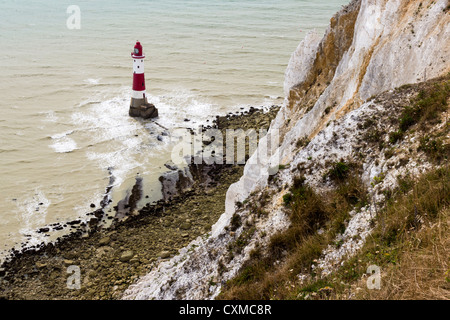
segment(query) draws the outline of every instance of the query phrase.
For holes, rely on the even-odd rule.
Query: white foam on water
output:
[[[88,84],[95,85],[99,84],[99,83],[101,79],[102,78],[97,79],[89,78],[88,79],[84,79],[86,80],[82,81]]]
[[[137,129],[136,123],[128,116],[128,104],[129,102],[125,94],[122,94],[114,98],[97,103],[92,103],[89,110],[80,111],[72,114],[72,122],[81,130],[94,130],[93,137],[97,140],[93,142],[102,142],[109,139],[114,139],[121,136],[125,136]]]
[[[73,139],[69,138],[66,136],[63,137],[55,140],[58,140],[49,146],[53,148],[56,153],[69,153],[77,149],[77,144]]]
[[[219,113],[219,106],[213,104],[208,100],[197,95],[191,91],[186,89],[179,88],[171,91],[166,94],[159,96],[149,96],[148,100],[158,108],[159,114],[158,122],[168,127],[188,126],[195,122],[195,123],[204,122]],[[186,124],[183,119],[189,119],[190,123]]]
[[[218,108],[189,90],[179,89],[173,90],[162,96],[148,96],[148,100],[158,108],[159,118],[152,120],[146,120],[131,118],[128,114],[130,98],[130,87],[123,87],[118,90],[119,94],[115,97],[98,103],[83,104],[71,117],[72,124],[77,128],[74,135],[77,140],[81,136],[88,140],[89,148],[85,150],[87,160],[95,163],[103,170],[111,169],[115,179],[114,186],[120,186],[126,179],[140,171],[144,172],[148,171],[148,167],[154,165],[155,159],[165,153],[170,157],[171,129],[179,127],[192,127],[202,124],[207,124],[206,119],[211,119],[219,113]],[[71,132],[66,132],[52,136],[54,138],[67,139]],[[186,117],[191,121],[185,122]],[[162,135],[163,131],[168,135]],[[160,140],[156,139],[160,135]]]
[[[86,151],[86,156],[88,160],[96,163],[98,167],[103,170],[112,169],[115,180],[114,186],[120,185],[133,170],[141,165],[136,159],[137,155],[140,155],[140,149],[145,141],[142,131],[142,125],[128,115],[129,97],[129,90],[119,89],[120,94],[114,98],[106,100],[102,102],[85,105],[82,111],[75,112],[72,116],[72,123],[78,128],[77,133],[84,135],[89,141],[89,145],[94,146]]]
[[[74,130],[69,130],[64,132],[56,134],[55,134],[50,137],[53,139],[61,139],[65,137],[74,133]]]
[[[120,150],[102,153],[100,152],[87,152],[86,155],[89,160],[97,163],[99,167],[105,170],[108,168],[112,168],[113,173],[115,180],[112,186],[120,186],[124,181],[130,172],[139,167],[140,163],[133,159],[133,150],[123,148]]]
[[[16,203],[19,212],[18,219],[22,228],[18,231],[23,235],[29,235],[33,236],[29,240],[29,244],[33,245],[41,243],[44,239],[44,235],[36,232],[38,228],[44,226],[46,221],[47,211],[51,203],[51,202],[46,196],[43,191],[38,188],[36,188],[33,195],[29,195],[22,201],[18,200]]]
[[[80,201],[73,207],[73,212],[75,212],[78,214],[78,218],[84,221],[88,220],[90,218],[86,218],[84,214],[92,211],[92,208],[90,206],[91,203],[98,204],[103,198],[104,194],[100,192],[97,192],[97,193],[89,195],[83,195],[80,197]],[[100,187],[99,185],[99,190],[101,190]]]

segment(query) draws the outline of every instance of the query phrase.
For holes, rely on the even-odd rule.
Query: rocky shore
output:
[[[0,265],[0,299],[18,300],[23,299],[29,300],[68,299],[119,299],[128,286],[157,266],[159,262],[169,258],[196,238],[207,233],[225,210],[225,196],[229,186],[242,176],[244,165],[204,165],[190,165],[188,169],[190,181],[175,180],[175,188],[168,194],[164,187],[167,177],[161,177],[164,199],[152,204],[148,204],[140,210],[130,210],[122,219],[118,217],[124,213],[116,210],[115,217],[107,216],[113,221],[111,226],[106,228],[97,223],[105,218],[102,208],[94,211],[86,227],[76,221],[71,223],[76,231],[53,242],[34,248],[20,251],[12,250],[12,257]],[[268,110],[252,108],[248,111],[217,117],[212,126],[221,130],[232,129],[267,129],[280,108],[274,106]],[[71,267],[75,266],[80,272],[79,289],[71,289],[68,285],[73,275]],[[185,175],[183,170],[173,171],[181,178]],[[135,194],[139,194],[138,181]],[[87,226],[89,232],[83,232]]]

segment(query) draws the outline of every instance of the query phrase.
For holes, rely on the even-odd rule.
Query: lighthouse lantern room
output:
[[[158,116],[158,112],[154,105],[148,103],[145,90],[144,62],[145,56],[143,52],[143,48],[139,41],[137,41],[131,54],[133,61],[133,81],[131,99],[129,114],[134,117],[153,118]]]

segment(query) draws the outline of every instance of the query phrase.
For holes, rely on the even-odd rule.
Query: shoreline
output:
[[[0,299],[119,299],[126,288],[141,276],[145,275],[161,261],[177,254],[178,250],[184,247],[199,236],[206,234],[224,211],[225,203],[225,196],[229,186],[241,178],[244,165],[203,165],[189,165],[193,178],[191,182],[178,190],[178,194],[165,197],[153,204],[148,203],[136,213],[135,208],[125,213],[115,210],[115,217],[108,216],[101,208],[90,213],[87,217],[91,217],[86,225],[79,220],[67,222],[68,227],[77,229],[58,238],[54,241],[41,245],[36,248],[27,248],[20,250],[10,249],[11,257],[6,259],[0,267]],[[241,128],[245,130],[253,128],[269,128],[279,109],[277,105],[268,109],[251,107],[249,111],[228,114],[224,116],[217,116],[212,127],[222,130]],[[80,290],[67,289],[67,269],[70,266],[77,266],[80,270]],[[135,204],[140,200],[138,180],[130,197]],[[97,227],[102,219],[112,220],[111,226],[107,228]]]

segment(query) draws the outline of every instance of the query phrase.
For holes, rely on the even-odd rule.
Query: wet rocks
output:
[[[46,227],[42,227],[44,228],[41,228],[36,232],[41,233],[46,233],[50,231],[50,228]]]
[[[78,219],[78,220],[71,221],[67,222],[67,224],[72,226],[77,225],[81,223],[81,220]]]
[[[154,118],[158,117],[158,110],[153,104],[147,103],[145,103],[137,107],[135,106],[130,106],[129,113],[130,117],[140,117],[144,119]]]
[[[171,198],[175,195],[182,194],[191,189],[194,183],[194,178],[188,167],[175,171],[171,171],[163,174],[159,179],[162,185],[162,189],[163,199],[167,200]]]
[[[92,218],[90,219],[88,224],[90,228],[93,228],[97,226],[99,221],[99,219],[97,218]]]
[[[242,174],[243,166],[219,166],[207,167],[200,165],[189,171],[178,168],[169,172],[170,181],[165,181],[168,192],[173,191],[174,195],[171,199],[162,199],[147,205],[139,211],[140,215],[133,215],[131,209],[134,202],[139,200],[143,194],[138,184],[122,207],[129,213],[126,220],[119,220],[116,213],[112,227],[107,230],[102,226],[108,209],[103,207],[104,212],[101,218],[98,205],[89,215],[86,222],[76,223],[67,223],[68,226],[80,226],[86,223],[90,227],[89,231],[79,236],[72,235],[62,238],[54,247],[50,244],[36,247],[36,253],[22,254],[14,252],[16,258],[2,266],[6,271],[3,284],[9,281],[0,294],[9,299],[20,297],[27,299],[119,299],[126,288],[138,277],[145,275],[162,260],[169,259],[176,254],[177,250],[186,246],[189,242],[208,231],[224,210],[226,192],[230,184],[236,182]],[[82,276],[81,290],[67,290],[65,268],[70,261],[81,268]],[[231,126],[239,128],[243,124],[242,118],[233,116],[220,119],[221,129],[225,129]],[[271,117],[256,110],[253,115],[247,117],[246,125],[256,126],[252,118]],[[58,276],[53,281],[44,270]],[[14,274],[14,279],[21,279],[20,286],[11,281]],[[61,285],[54,284],[61,280]]]
[[[176,171],[177,169],[178,171],[178,166],[173,163],[172,161],[169,161],[165,163],[164,166],[170,170]]]
[[[101,209],[99,209],[94,212],[94,216],[100,220],[103,216],[104,215],[104,211]]]

